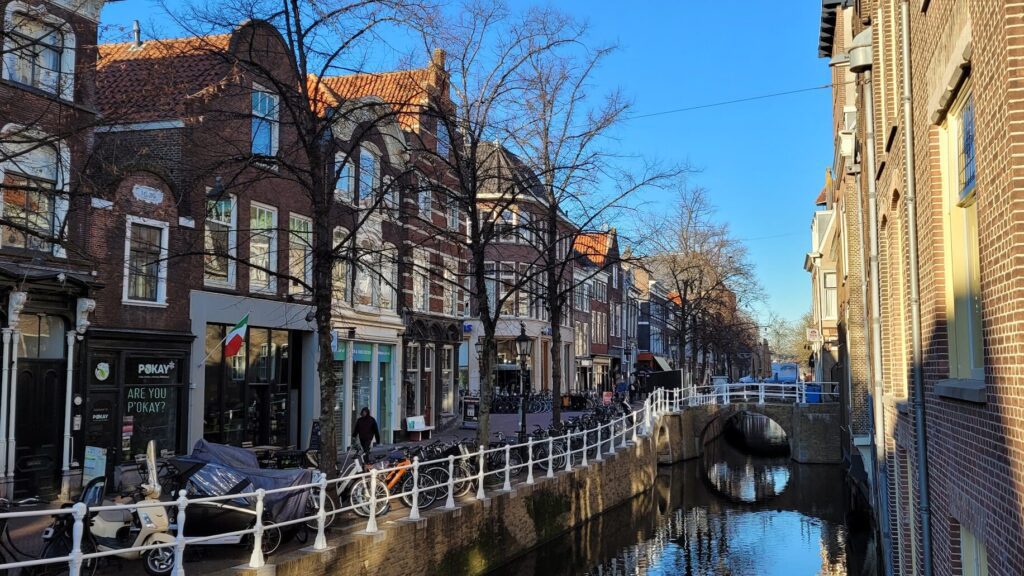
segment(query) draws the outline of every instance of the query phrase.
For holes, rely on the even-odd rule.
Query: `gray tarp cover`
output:
[[[312,470],[304,469],[295,469],[279,470],[259,468],[256,455],[247,449],[209,442],[201,438],[195,445],[191,456],[196,459],[232,468],[245,476],[256,489],[262,488],[268,490],[312,483]],[[273,520],[278,523],[306,516],[307,490],[298,490],[266,495],[264,506],[271,511]]]

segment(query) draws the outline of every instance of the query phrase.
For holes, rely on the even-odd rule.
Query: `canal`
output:
[[[704,457],[659,469],[655,488],[491,573],[498,576],[527,575],[696,575],[838,575],[867,576],[876,574],[875,546],[869,521],[862,513],[851,511],[849,491],[842,466],[796,464],[786,454],[784,432],[770,420],[742,415],[728,425],[723,435],[706,446]]]

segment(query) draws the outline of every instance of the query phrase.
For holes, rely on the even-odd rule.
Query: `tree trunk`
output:
[[[561,293],[561,264],[558,260],[557,255],[558,232],[557,227],[557,214],[550,210],[547,219],[547,224],[545,244],[545,261],[547,265],[546,276],[547,281],[546,292],[546,298],[549,309],[549,318],[552,340],[551,348],[552,366],[552,412],[551,421],[553,427],[560,424],[561,411],[562,377],[562,340],[560,330],[564,312],[564,297]]]
[[[329,219],[329,207],[320,202],[314,205],[312,261],[313,287],[313,301],[317,331],[318,355],[317,367],[320,390],[320,428],[321,444],[319,457],[321,470],[325,472],[331,477],[337,476],[338,432],[335,420],[335,407],[337,403],[337,379],[335,375],[333,353],[331,347],[332,325],[332,303],[333,233]]]

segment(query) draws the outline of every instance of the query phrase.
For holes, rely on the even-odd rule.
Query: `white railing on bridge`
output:
[[[308,493],[311,502],[316,502],[306,516],[272,525],[277,528],[303,524],[316,527],[313,550],[327,550],[326,529],[333,517],[357,509],[368,511],[365,533],[378,532],[377,513],[383,502],[377,499],[378,484],[395,472],[411,473],[413,479],[411,491],[387,494],[388,502],[410,497],[409,519],[420,519],[419,496],[426,490],[440,490],[445,499],[442,510],[455,509],[455,485],[470,481],[476,489],[474,499],[486,499],[488,478],[500,482],[502,491],[511,491],[513,478],[525,472],[527,485],[535,482],[534,468],[547,477],[553,477],[555,472],[588,466],[590,461],[600,461],[636,440],[638,436],[650,434],[656,418],[665,413],[676,412],[687,406],[757,401],[766,402],[805,402],[813,399],[814,390],[808,391],[808,383],[776,384],[721,384],[713,389],[656,389],[638,409],[594,427],[542,439],[490,447],[480,446],[475,450],[426,461],[414,458],[412,463],[383,467],[379,464],[359,473],[332,479],[317,471],[314,483],[277,489],[190,499],[182,489],[176,499],[163,502],[177,528],[172,542],[97,552],[86,539],[85,523],[92,514],[103,511],[135,511],[143,504],[137,503],[87,507],[84,503],[53,510],[16,511],[0,513],[0,521],[43,516],[71,519],[70,551],[66,555],[43,558],[30,558],[16,561],[0,556],[0,574],[12,569],[49,564],[67,563],[70,576],[79,576],[83,567],[104,557],[135,551],[139,553],[159,548],[174,548],[175,576],[184,575],[184,551],[190,545],[230,536],[252,535],[252,546],[249,567],[264,567],[263,538],[267,527],[261,514],[267,495],[300,491]],[[183,528],[187,525],[189,505],[225,501],[253,497],[257,505],[253,527],[229,533],[197,537],[186,537]],[[337,493],[337,487],[361,481],[368,483],[369,502],[337,502],[338,506],[329,511],[325,501],[329,492]],[[447,486],[420,487],[420,469],[442,466],[448,470]],[[469,467],[473,472],[472,476],[456,478],[455,469]],[[512,451],[522,454],[521,463],[513,463]],[[835,391],[825,393],[831,398]]]

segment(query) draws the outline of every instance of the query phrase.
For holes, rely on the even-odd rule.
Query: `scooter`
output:
[[[149,481],[139,487],[138,493],[141,497],[138,501],[138,506],[133,510],[107,510],[91,513],[87,525],[88,534],[96,551],[109,551],[126,550],[114,555],[120,558],[131,559],[143,558],[145,571],[152,576],[167,576],[174,570],[174,550],[172,546],[134,551],[128,549],[174,543],[175,539],[169,532],[170,523],[165,505],[159,500],[161,493],[157,472],[155,443],[151,440],[147,446],[146,461]],[[88,505],[102,504],[102,486],[94,481],[87,486],[82,499]]]

